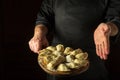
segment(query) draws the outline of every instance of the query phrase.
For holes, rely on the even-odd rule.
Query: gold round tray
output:
[[[48,70],[44,64],[43,65],[41,61],[38,62],[38,63],[43,70],[47,73],[53,75],[59,75],[57,76],[66,75],[75,75],[80,74],[86,71],[89,67],[89,60],[86,64],[86,66],[81,67],[78,69],[73,69],[70,71],[52,71]]]

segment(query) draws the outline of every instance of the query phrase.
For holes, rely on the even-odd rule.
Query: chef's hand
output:
[[[33,37],[29,42],[29,46],[32,52],[33,50],[34,53],[38,53],[39,51],[39,50],[43,49],[43,48],[48,46],[49,45],[48,41],[46,37],[47,30],[45,26],[41,25],[39,25],[35,27],[34,36]]]
[[[115,24],[111,23],[103,23],[99,24],[94,33],[94,40],[96,47],[96,52],[98,56],[102,59],[106,60],[110,51],[110,39],[109,41],[110,36],[114,36],[118,33],[118,29]]]

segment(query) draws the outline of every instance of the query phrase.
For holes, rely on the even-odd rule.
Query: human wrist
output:
[[[118,28],[117,27],[114,23],[110,22],[107,22],[107,24],[110,29],[110,36],[116,36],[118,32]]]
[[[34,36],[39,37],[41,37],[46,36],[48,29],[47,31],[47,27],[41,24],[40,25],[36,25],[34,31]]]

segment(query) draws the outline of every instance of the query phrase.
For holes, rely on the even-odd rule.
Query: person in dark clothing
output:
[[[111,38],[115,38],[113,42],[115,42],[119,39],[120,35],[120,0],[43,0],[36,20],[36,24],[33,37],[29,42],[29,46],[31,50],[35,53],[36,53],[44,47],[49,45],[49,43],[46,37],[46,35],[50,33],[49,32],[53,31],[53,39],[51,45],[63,44],[63,45],[71,47],[75,49],[80,48],[89,53],[90,66],[89,69],[85,72],[81,74],[73,76],[54,76],[47,74],[48,75],[47,80],[95,80],[108,80],[107,71],[104,65],[104,61],[102,60],[106,60],[108,57],[109,52],[110,54],[110,44]]]

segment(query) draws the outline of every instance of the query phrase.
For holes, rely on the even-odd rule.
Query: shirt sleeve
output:
[[[37,15],[36,24],[36,25],[41,24],[45,25],[48,29],[49,31],[49,27],[50,29],[53,25],[54,27],[54,13],[53,4],[53,0],[43,0],[41,4],[40,9]]]
[[[105,18],[106,22],[111,22],[115,24],[118,28],[119,31],[117,35],[116,36],[111,38],[114,43],[115,41],[115,43],[119,41],[120,39],[120,0],[107,0],[109,1],[107,5],[108,6],[107,9],[106,17]]]

